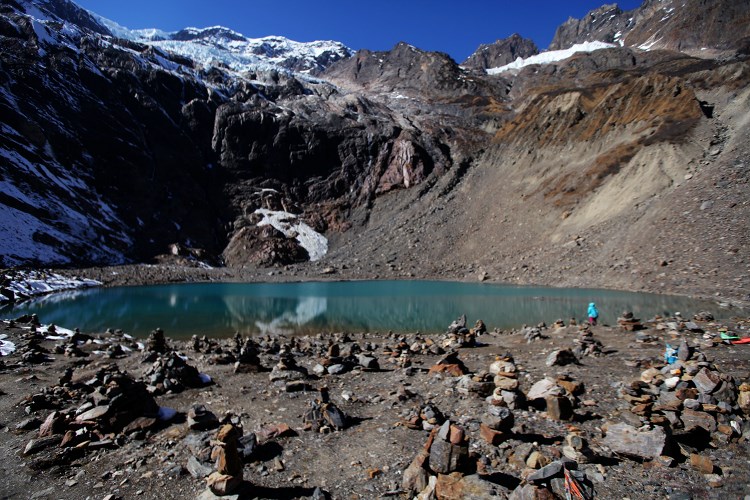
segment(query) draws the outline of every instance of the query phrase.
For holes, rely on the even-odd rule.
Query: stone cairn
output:
[[[238,438],[241,434],[233,424],[226,424],[219,429],[215,440],[211,442],[213,449],[211,455],[211,459],[215,461],[217,470],[209,475],[207,479],[207,483],[208,487],[213,494],[220,496],[230,495],[239,489],[243,481],[243,464],[238,451]]]
[[[628,331],[636,331],[640,330],[644,328],[639,318],[635,318],[633,313],[629,311],[625,311],[617,320],[619,326],[624,329]]]
[[[490,365],[489,370],[490,374],[494,376],[493,382],[495,386],[492,396],[488,397],[488,401],[491,405],[498,406],[506,406],[511,409],[516,409],[523,405],[525,399],[522,392],[519,389],[519,383],[517,377],[517,367],[511,354],[507,353],[503,355],[497,356],[495,361]]]
[[[153,353],[162,354],[167,352],[168,348],[165,337],[164,332],[161,328],[157,328],[150,333],[146,343],[146,349],[149,353]]]
[[[571,421],[574,417],[574,411],[577,407],[579,402],[577,397],[584,393],[584,387],[582,383],[574,380],[570,377],[566,375],[560,375],[555,378],[547,377],[535,383],[526,394],[526,398],[531,406],[535,408],[545,410],[549,418],[554,420]]]
[[[67,410],[51,412],[39,427],[38,436],[27,444],[23,455],[45,455],[36,462],[48,467],[58,460],[62,460],[74,453],[81,457],[86,451],[120,446],[132,433],[142,435],[154,428],[159,420],[159,407],[142,382],[135,380],[126,373],[120,371],[116,365],[107,365],[99,370],[93,378],[85,382],[73,382],[72,372],[66,371],[61,380],[62,384],[43,393],[31,397],[29,407],[33,410],[43,407],[70,406]],[[78,398],[82,401],[77,407],[69,404]]]
[[[256,373],[264,371],[259,355],[259,349],[257,344],[249,337],[243,341],[245,342],[237,342],[236,348],[238,352],[237,356],[237,360],[234,365],[234,373]]]
[[[530,343],[534,342],[538,340],[542,340],[546,338],[542,332],[546,327],[545,323],[541,323],[534,327],[525,327],[520,331],[526,341]]]
[[[280,347],[278,358],[278,363],[273,367],[269,376],[270,380],[276,384],[284,385],[288,383],[303,380],[308,378],[308,369],[297,365],[291,346],[285,344]]]
[[[441,496],[435,491],[446,485],[438,485],[438,481],[450,481],[467,472],[469,449],[468,441],[462,428],[456,425],[451,424],[450,420],[446,420],[441,426],[433,429],[426,443],[404,472],[402,484],[403,489],[411,494],[418,494],[420,498],[434,498],[434,495]]]
[[[313,369],[314,373],[318,375],[339,375],[350,371],[354,369],[375,371],[380,369],[378,359],[368,351],[363,351],[359,344],[350,341],[343,344],[336,342],[330,343],[324,355],[319,361]]]
[[[477,328],[469,330],[466,326],[467,318],[463,315],[451,323],[443,337],[441,339],[440,344],[443,349],[449,350],[467,347],[476,347]],[[480,320],[482,328],[485,324]],[[485,326],[484,331],[487,331]]]
[[[307,411],[303,417],[303,421],[306,427],[310,430],[323,433],[342,430],[349,426],[350,418],[332,402],[330,400],[329,392],[327,387],[323,387],[319,389],[319,397],[310,403],[311,408]]]
[[[186,387],[195,388],[204,387],[206,383],[197,369],[191,365],[174,351],[158,356],[145,373],[145,380],[147,381],[149,391],[153,394],[163,394],[167,392],[171,392],[175,393],[182,392]]]
[[[674,463],[671,455],[682,454],[700,472],[711,474],[717,470],[709,457],[699,452],[705,447],[707,436],[717,443],[729,443],[749,433],[743,418],[750,414],[750,383],[738,384],[734,377],[722,372],[698,349],[691,346],[683,339],[676,353],[667,350],[665,364],[651,367],[642,372],[641,377],[621,389],[621,397],[630,403],[631,418],[623,418],[624,422],[611,422],[606,425],[606,436],[604,443],[616,454],[643,460],[656,460],[668,464]]]
[[[594,338],[592,330],[587,323],[584,323],[579,326],[579,337],[574,340],[573,354],[579,358],[586,356],[600,357],[604,355],[603,344],[598,340]]]
[[[446,418],[437,406],[433,403],[427,403],[417,409],[410,412],[403,423],[403,425],[410,429],[417,430],[423,430],[430,431],[444,423]]]

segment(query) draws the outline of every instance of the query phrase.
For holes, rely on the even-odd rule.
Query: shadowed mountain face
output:
[[[517,34],[513,34],[508,38],[503,40],[499,40],[492,44],[482,45],[465,61],[461,65],[465,67],[479,69],[484,69],[504,66],[514,61],[518,58],[527,58],[539,53],[537,46],[532,40],[525,39]]]
[[[739,2],[647,2],[631,13],[607,5],[558,28],[551,50],[598,39],[614,46],[561,59],[546,55],[541,62],[487,75],[485,70],[538,54],[535,45],[517,35],[480,48],[461,67],[446,54],[426,52],[402,42],[387,52],[330,52],[274,38],[241,54],[210,50],[227,56],[226,64],[201,59],[207,46],[219,39],[256,43],[227,29],[185,30],[168,36],[181,44],[178,55],[167,51],[162,34],[128,38],[68,1],[6,2],[0,9],[0,184],[0,252],[2,264],[88,265],[180,257],[244,268],[308,261],[312,251],[302,235],[319,233],[331,241],[322,260],[367,272],[369,265],[415,275],[445,274],[457,278],[481,268],[501,279],[529,282],[556,279],[576,285],[578,276],[604,276],[610,286],[632,287],[635,280],[657,281],[653,265],[685,253],[693,224],[721,225],[725,237],[741,237],[747,192],[739,188],[747,177],[742,156],[748,125],[741,110],[748,97],[748,62],[743,37],[748,37],[747,6]],[[716,198],[705,193],[718,184],[740,198],[728,213],[700,210],[700,220],[677,216],[688,176],[693,198]],[[636,234],[658,221],[668,221],[670,237],[641,250]],[[717,277],[746,257],[746,245],[712,255]],[[259,209],[288,213],[273,226]],[[253,58],[263,59],[253,71],[237,70]],[[316,78],[288,70],[316,67]],[[289,56],[285,67],[272,61]]]

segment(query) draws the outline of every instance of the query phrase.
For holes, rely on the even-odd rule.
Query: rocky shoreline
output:
[[[76,332],[43,325],[33,316],[0,323],[5,342],[15,343],[16,350],[0,359],[2,426],[0,448],[9,459],[0,465],[5,479],[0,496],[38,498],[313,498],[565,498],[566,491],[579,491],[583,498],[741,498],[749,493],[746,478],[750,472],[750,348],[729,341],[750,335],[750,320],[738,318],[724,324],[697,312],[694,316],[640,320],[624,314],[618,325],[589,327],[560,320],[518,330],[500,331],[474,318],[455,321],[443,335],[379,335],[371,333],[327,333],[314,336],[173,340],[159,330],[139,341],[120,331]]]

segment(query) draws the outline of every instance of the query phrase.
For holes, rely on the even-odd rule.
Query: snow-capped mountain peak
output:
[[[322,71],[333,62],[351,56],[353,51],[340,42],[330,41],[297,42],[281,36],[270,36],[259,38],[249,38],[231,29],[221,26],[214,26],[202,28],[188,27],[176,32],[167,32],[157,29],[141,29],[131,30],[105,18],[92,14],[117,37],[152,46],[189,58],[205,66],[220,64],[235,71],[242,72],[278,67],[298,72]]]

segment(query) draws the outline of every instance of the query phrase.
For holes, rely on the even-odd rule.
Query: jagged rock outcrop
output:
[[[746,2],[739,2],[732,0],[713,0],[705,2],[686,2],[674,0],[645,0],[639,8],[624,12],[615,4],[609,4],[591,11],[582,19],[571,18],[558,28],[548,50],[560,50],[585,41],[598,41],[645,49],[661,49],[699,53],[706,50],[735,50],[747,44],[746,38],[750,35],[750,26],[747,21],[750,11],[750,5]]]
[[[553,50],[559,50],[567,48],[577,43],[588,41],[600,41],[608,43],[618,43],[623,39],[623,34],[632,29],[633,24],[632,13],[622,11],[617,4],[608,4],[589,12],[583,19],[570,18],[557,29],[554,37],[548,49]]]
[[[483,69],[501,67],[514,61],[518,58],[526,58],[538,54],[540,50],[532,40],[523,38],[518,34],[514,34],[505,39],[497,41],[491,44],[482,45],[470,56],[462,63],[462,66],[475,69]]]

